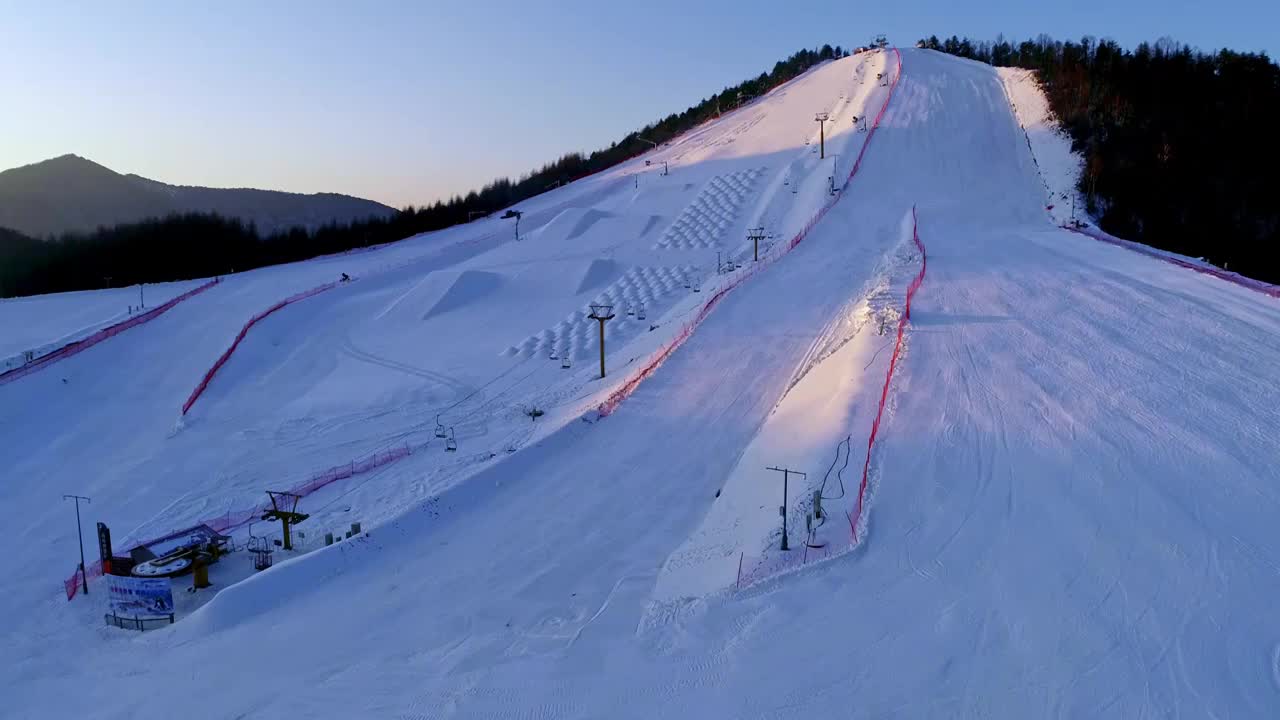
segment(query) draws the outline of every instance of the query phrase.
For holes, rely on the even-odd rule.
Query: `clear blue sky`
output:
[[[489,0],[478,2],[96,2],[72,5],[50,0],[0,0],[0,170],[74,152],[115,169],[178,184],[344,192],[400,206],[467,191],[497,176],[516,175],[571,150],[590,150],[763,70],[800,47],[864,44],[876,31],[905,46],[928,34],[1027,37],[1045,32],[1059,38],[1110,37],[1127,46],[1166,35],[1200,48],[1280,52],[1280,4],[1273,0],[1016,2],[1012,0],[898,3],[705,1],[607,2]]]

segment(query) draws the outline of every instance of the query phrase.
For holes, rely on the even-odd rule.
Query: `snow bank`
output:
[[[1056,224],[1096,239],[1231,282],[1274,297],[1280,297],[1280,287],[1249,278],[1212,265],[1202,260],[1162,250],[1112,236],[1098,228],[1086,213],[1083,196],[1079,193],[1078,184],[1085,162],[1072,148],[1072,141],[1053,113],[1034,71],[1017,68],[996,68],[1012,108],[1022,128],[1048,197],[1046,208]],[[1071,227],[1073,219],[1080,222],[1080,228]]]
[[[1046,194],[1046,209],[1057,225],[1063,225],[1073,218],[1087,219],[1083,197],[1078,190],[1078,184],[1085,165],[1081,156],[1072,150],[1072,141],[1053,113],[1034,71],[1018,68],[1001,67],[996,70],[1037,166]]]
[[[653,598],[662,604],[733,588],[742,588],[817,561],[834,558],[854,548],[866,525],[867,470],[904,338],[912,298],[924,273],[923,247],[919,241],[912,212],[904,216],[898,243],[883,256],[870,278],[816,338],[797,370],[788,390],[741,457],[700,527],[665,561]],[[782,504],[782,477],[768,467],[784,467],[793,471],[786,498],[789,551],[780,551],[782,530],[777,508]],[[815,492],[821,496],[823,517],[815,517]]]

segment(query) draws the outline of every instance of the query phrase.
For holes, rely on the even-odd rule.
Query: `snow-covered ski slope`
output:
[[[64,293],[31,297],[0,299],[0,324],[5,330],[0,340],[0,373],[23,365],[27,351],[37,358],[106,327],[127,320],[139,311],[138,306],[156,307],[198,286],[199,282],[158,283],[140,289],[136,286],[106,290]]]
[[[1266,613],[1280,586],[1276,533],[1280,304],[1254,292],[1054,228],[1031,152],[991,68],[925,51],[903,51],[901,82],[856,180],[798,248],[738,286],[613,415],[591,422],[577,419],[611,384],[591,381],[590,338],[558,324],[621,278],[614,297],[647,296],[657,330],[618,328],[611,377],[648,353],[700,298],[636,267],[712,266],[759,219],[784,238],[825,200],[825,171],[802,143],[815,112],[847,100],[829,149],[849,155],[861,141],[847,116],[879,108],[883,91],[854,77],[887,69],[883,53],[834,62],[654,154],[674,161],[669,177],[635,162],[530,202],[518,245],[484,222],[370,253],[244,274],[148,325],[0,391],[10,477],[0,489],[0,517],[19,556],[4,597],[5,709],[16,717],[578,717],[1270,717],[1280,712],[1280,623]],[[370,536],[293,559],[227,589],[169,629],[136,637],[96,626],[94,601],[61,601],[58,582],[75,550],[69,508],[53,505],[56,493],[85,490],[118,534],[166,517],[196,519],[293,471],[371,449],[398,433],[431,435],[436,407],[461,400],[456,459],[431,444],[354,486],[312,499],[318,525],[361,513]],[[915,260],[903,242],[913,204],[929,259],[871,467],[871,500],[855,551],[739,590],[706,578],[714,561],[767,550],[781,492],[777,475],[742,463],[794,464],[820,478],[841,438],[853,436],[850,467],[861,467],[869,405],[879,399],[885,337],[870,318],[892,306]],[[175,410],[197,375],[252,312],[345,270],[358,280],[266,319],[178,429]],[[683,223],[714,238],[661,243],[689,208],[728,207],[723,222]],[[540,352],[558,341],[583,351],[568,372]],[[534,424],[512,407],[536,400],[552,410]],[[503,442],[519,450],[464,462],[465,455]],[[589,229],[611,221],[627,228],[597,239]],[[722,197],[763,166],[739,200]],[[701,557],[708,573],[681,574]]]

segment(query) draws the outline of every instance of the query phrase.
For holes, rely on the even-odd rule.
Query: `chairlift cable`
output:
[[[819,490],[820,496],[823,500],[830,500],[841,499],[845,496],[846,492],[842,476],[843,471],[848,467],[850,451],[849,451],[851,435],[849,435],[837,444],[836,451],[836,455],[824,478]],[[843,445],[846,448],[844,464],[837,473],[837,479],[840,489],[840,495],[827,496],[823,494],[831,472],[833,471],[840,458],[840,450]]]

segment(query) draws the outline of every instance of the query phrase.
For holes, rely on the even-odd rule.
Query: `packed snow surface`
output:
[[[856,178],[800,245],[730,291],[686,342],[609,417],[590,409],[666,342],[710,294],[736,276],[723,263],[751,260],[745,229],[766,225],[768,259],[829,199],[830,174],[845,174],[865,139],[850,118],[875,115],[888,93],[875,74],[898,72],[893,53],[868,53],[827,64],[639,159],[522,204],[521,237],[496,217],[375,250],[239,274],[158,319],[0,390],[1,458],[9,473],[0,488],[0,520],[13,549],[4,599],[2,707],[12,717],[860,717],[1268,717],[1280,714],[1280,621],[1268,609],[1280,593],[1277,470],[1280,455],[1280,306],[1272,298],[1055,228],[1034,157],[995,70],[927,51],[902,51],[902,78]],[[362,520],[368,535],[292,556],[255,575],[238,552],[215,566],[215,589],[191,597],[175,579],[180,618],[174,626],[140,635],[102,626],[102,581],[68,604],[61,588],[77,557],[71,506],[57,499],[65,491],[94,496],[85,521],[109,521],[120,546],[259,500],[261,491],[396,443],[412,446],[412,456],[304,498],[309,537]],[[870,501],[858,544],[821,562],[735,589],[739,558],[777,551],[781,481],[765,464],[806,471],[788,504],[801,505],[846,438],[848,466],[860,469],[885,367],[881,328],[918,263],[907,242],[913,205],[929,260],[871,464]],[[283,297],[343,273],[355,281],[277,312],[256,326],[183,423],[179,404],[248,317]],[[620,315],[607,330],[608,378],[597,380],[598,331],[583,309],[596,299],[647,307],[646,321]],[[813,112],[830,110],[826,160],[817,158]],[[457,453],[434,435],[437,419],[455,430]],[[569,348],[571,368],[548,355]]]
[[[63,293],[24,297],[0,299],[0,326],[5,329],[0,335],[0,372],[19,366],[28,351],[37,358],[106,327],[129,319],[132,315],[160,305],[199,285],[203,281],[186,281],[92,291]]]

